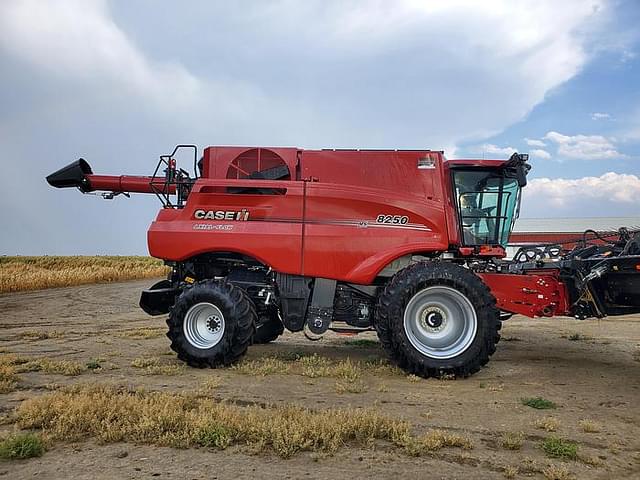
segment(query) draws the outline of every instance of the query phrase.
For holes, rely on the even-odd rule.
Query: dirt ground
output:
[[[220,381],[211,395],[241,404],[272,404],[293,403],[312,408],[373,406],[390,417],[408,420],[417,429],[437,428],[467,436],[474,444],[471,450],[446,448],[418,458],[383,446],[372,448],[347,447],[332,456],[301,452],[288,460],[265,454],[256,455],[236,446],[223,451],[193,448],[184,450],[127,444],[102,445],[92,442],[55,445],[40,458],[0,462],[0,476],[13,479],[32,478],[174,478],[178,479],[233,478],[461,478],[545,478],[544,469],[565,470],[566,478],[640,478],[640,316],[584,321],[562,318],[537,320],[515,317],[504,323],[502,340],[487,367],[467,380],[419,380],[399,374],[367,373],[363,379],[365,387],[361,393],[337,393],[335,378],[307,378],[297,374],[254,376],[230,369],[207,370],[187,369],[179,375],[151,374],[131,365],[134,359],[145,356],[157,357],[169,365],[176,362],[162,333],[136,336],[137,328],[164,327],[164,317],[149,318],[137,306],[140,290],[151,284],[150,280],[117,284],[96,285],[0,295],[0,348],[6,353],[83,363],[99,358],[103,367],[97,374],[89,370],[75,377],[39,372],[21,373],[18,390],[0,396],[0,413],[7,415],[25,399],[47,393],[53,388],[74,383],[106,383],[166,391],[194,391],[213,377]],[[344,344],[351,338],[332,334],[313,344],[299,334],[286,334],[271,345],[250,347],[249,360],[277,353],[314,353],[334,359],[368,360],[385,357],[378,345],[357,346]],[[549,459],[540,445],[549,434],[577,442],[581,458],[577,460]],[[536,410],[522,404],[522,397],[542,397],[558,404],[554,410]],[[503,446],[503,436],[522,432],[523,445],[518,451]],[[533,423],[550,415],[560,424],[551,434]],[[580,421],[586,419],[596,422],[598,432],[586,433]],[[51,338],[38,339],[32,332],[52,332]],[[358,338],[376,339],[373,332]],[[553,472],[546,470],[546,478],[553,478]]]

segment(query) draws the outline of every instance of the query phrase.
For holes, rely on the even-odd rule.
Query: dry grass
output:
[[[265,376],[275,374],[288,374],[292,366],[290,364],[276,357],[265,357],[253,360],[245,360],[240,363],[232,365],[232,370],[242,374],[261,376]]]
[[[574,478],[568,468],[564,465],[556,465],[552,464],[543,469],[542,473],[547,480],[569,480]]]
[[[150,367],[159,365],[159,359],[155,358],[140,357],[135,359],[131,362],[131,367],[142,369]]]
[[[363,393],[367,391],[367,386],[362,380],[358,379],[354,381],[348,380],[340,380],[335,383],[335,389],[336,393],[340,394],[349,393],[355,393],[353,394]]]
[[[0,379],[0,394],[4,394],[12,392],[16,390],[18,385],[16,380],[14,379],[7,380],[5,379]]]
[[[390,363],[385,359],[378,359],[376,360],[370,360],[365,362],[361,365],[364,371],[368,372],[375,375],[402,376],[407,375],[404,371],[397,366]]]
[[[378,375],[405,375],[401,370],[385,361],[379,360],[363,362],[352,361],[348,358],[344,360],[335,360],[315,354],[309,355],[300,354],[290,355],[279,355],[267,356],[251,360],[245,360],[231,368],[238,373],[250,375],[263,376],[275,374],[295,374],[310,378],[319,378],[323,377],[336,378],[351,382],[355,382],[366,373],[372,373]]]
[[[186,367],[182,364],[170,364],[164,363],[158,358],[141,357],[133,360],[131,364],[132,367],[140,369],[145,373],[149,375],[158,375],[173,376],[185,373]]]
[[[594,467],[601,467],[605,465],[605,462],[597,456],[589,455],[581,453],[578,453],[577,460],[587,465]]]
[[[524,443],[524,434],[521,432],[505,432],[502,437],[501,442],[502,447],[509,450],[520,450]]]
[[[12,353],[2,353],[0,356],[0,366],[15,366],[23,364],[28,362],[29,358],[25,357]]]
[[[421,436],[411,439],[405,444],[405,448],[408,454],[415,456],[423,455],[427,453],[436,451],[446,447],[454,447],[466,449],[473,449],[473,444],[469,438],[461,435],[449,433],[442,430],[432,430]]]
[[[92,439],[105,443],[126,442],[183,448],[198,446],[223,449],[233,445],[243,445],[253,452],[273,452],[287,459],[301,450],[330,454],[347,445],[374,446],[377,441],[384,441],[399,450],[414,456],[425,455],[443,448],[473,448],[470,438],[440,430],[432,430],[420,436],[413,435],[407,422],[387,417],[370,408],[325,409],[316,411],[292,405],[262,406],[242,406],[211,400],[204,395],[135,391],[105,386],[74,386],[26,400],[16,409],[13,419],[20,428],[44,431],[50,441],[77,441]]]
[[[218,377],[212,377],[207,379],[201,384],[200,389],[200,393],[206,395],[219,388],[222,384],[222,380]]]
[[[381,384],[380,383],[376,389],[378,393],[385,393],[389,392],[389,389],[387,385],[383,383],[382,383]]]
[[[510,479],[514,478],[518,475],[519,471],[519,467],[518,466],[508,465],[503,468],[503,473],[504,477]]]
[[[159,365],[146,368],[145,372],[150,375],[175,376],[181,375],[185,373],[186,368],[182,365]]]
[[[42,331],[30,330],[28,331],[20,332],[18,335],[19,338],[25,340],[36,340],[53,339],[64,338],[64,333],[57,331]]]
[[[59,374],[69,376],[75,376],[79,375],[85,371],[86,367],[78,362],[63,360],[52,360],[44,358],[31,360],[19,367],[19,372],[41,372],[51,374]]]
[[[339,378],[348,382],[355,382],[361,378],[364,369],[363,366],[357,363],[352,362],[348,357],[346,360],[343,360],[336,363],[331,367],[329,376]]]
[[[168,271],[161,261],[150,257],[122,256],[45,256],[41,257],[15,256],[0,257],[0,293],[12,292],[95,283],[103,283],[165,276]]]
[[[20,379],[17,374],[18,372],[17,366],[22,360],[22,358],[15,354],[7,353],[2,353],[0,356],[0,394],[9,393],[16,390],[18,383]]]
[[[348,391],[355,390],[351,393],[359,393],[364,390],[357,386],[347,387],[347,383],[357,384],[363,373],[367,368],[378,369],[378,365],[368,367],[365,363],[354,362],[349,359],[337,361],[315,354],[310,355],[280,356],[267,356],[252,360],[246,360],[231,367],[236,372],[249,375],[264,376],[275,374],[296,374],[311,378],[330,377],[344,380],[344,389],[336,384],[336,390]]]
[[[623,447],[618,441],[614,440],[611,440],[607,445],[607,447],[608,451],[615,455],[618,455],[621,451]]]
[[[17,387],[18,383],[20,379],[17,375],[16,367],[13,365],[0,364],[0,394],[8,393],[14,391]]]
[[[323,357],[316,354],[301,356],[294,361],[297,367],[299,367],[301,375],[311,378],[326,377],[332,376],[332,368],[334,364],[329,358]]]
[[[586,433],[599,433],[602,429],[602,425],[594,420],[588,419],[583,419],[579,421],[580,428]]]
[[[65,360],[53,360],[45,358],[35,358],[24,357],[14,354],[0,354],[0,368],[13,367],[14,373],[33,372],[41,372],[51,374],[60,374],[70,376],[75,376],[80,374],[87,370],[85,366],[78,362]]]
[[[467,439],[435,430],[420,438],[412,437],[408,423],[383,416],[371,408],[330,409],[315,411],[295,406],[247,407],[218,402],[200,396],[155,392],[130,391],[106,387],[75,387],[26,400],[16,409],[15,420],[22,429],[44,430],[52,441],[79,441],[85,439],[95,439],[102,442],[128,442],[181,448],[200,446],[223,449],[231,445],[245,445],[253,451],[272,451],[286,459],[299,451],[334,452],[346,444],[373,445],[376,440],[386,441],[400,449],[410,448],[413,455],[448,446],[461,446],[468,449],[471,443]]]
[[[529,456],[525,456],[521,461],[521,468],[522,472],[531,473],[540,472],[541,474],[542,469],[538,465],[535,459]]]
[[[130,330],[125,330],[121,332],[116,333],[115,336],[122,338],[130,338],[141,339],[162,337],[167,331],[167,329],[162,327],[143,327],[139,328],[134,328]]]
[[[544,430],[548,432],[556,432],[560,425],[559,419],[550,416],[546,416],[541,418],[534,421],[533,424],[536,428]]]
[[[116,336],[123,338],[146,339],[155,338],[163,336],[167,332],[166,328],[154,327],[143,327],[141,328],[131,329],[116,333]]]

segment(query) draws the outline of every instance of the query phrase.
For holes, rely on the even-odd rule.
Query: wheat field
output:
[[[151,257],[133,256],[4,256],[0,258],[0,293],[14,292],[95,283],[105,283],[165,276],[168,272],[168,268],[163,265],[162,261]]]

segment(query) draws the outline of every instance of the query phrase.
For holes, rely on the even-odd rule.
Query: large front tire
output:
[[[495,351],[500,335],[501,322],[495,299],[486,285],[473,272],[459,265],[443,262],[423,262],[408,267],[396,274],[387,285],[379,297],[376,309],[375,326],[382,345],[393,360],[407,372],[423,377],[440,377],[446,375],[465,377],[478,371]]]
[[[178,354],[178,358],[193,367],[201,368],[208,367],[228,366],[245,354],[255,332],[256,313],[254,304],[241,289],[226,281],[206,280],[197,283],[186,289],[178,296],[167,321],[169,329],[167,335],[171,342],[171,348]]]

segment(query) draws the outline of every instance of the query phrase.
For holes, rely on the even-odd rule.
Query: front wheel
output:
[[[424,377],[452,375],[464,377],[476,372],[488,362],[500,337],[499,332],[501,323],[495,299],[486,285],[471,271],[458,265],[444,262],[425,262],[410,266],[395,275],[380,295],[376,309],[375,326],[382,344],[390,356],[406,371]]]
[[[171,342],[171,348],[178,354],[178,358],[192,366],[200,368],[209,367],[213,368],[223,365],[229,365],[245,354],[255,332],[256,313],[254,304],[241,289],[225,281],[205,280],[185,289],[178,297],[167,321],[169,328],[167,335]]]

